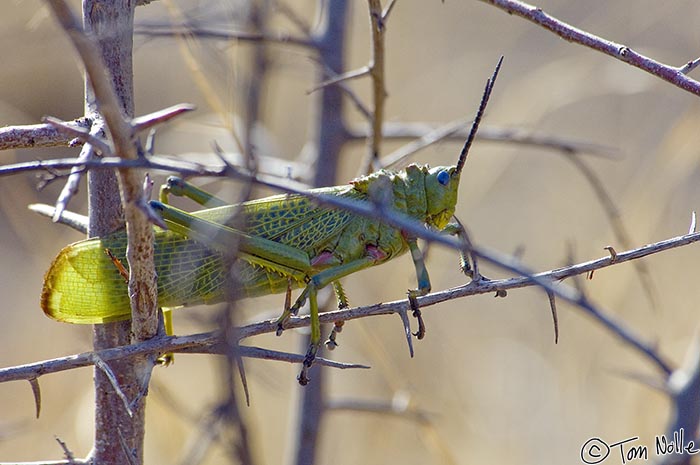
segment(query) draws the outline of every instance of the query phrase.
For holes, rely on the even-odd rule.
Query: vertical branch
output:
[[[328,186],[336,184],[337,165],[340,151],[348,138],[343,118],[343,92],[339,86],[325,86],[321,91],[312,125],[311,136],[316,145],[315,170],[313,181],[313,186]],[[318,27],[313,33],[313,41],[317,46],[320,62],[335,73],[342,74],[344,66],[345,29],[346,25],[348,4],[346,0],[321,0],[318,8],[324,12],[324,17],[319,23]],[[323,73],[319,78],[319,82],[323,82],[324,78]]]
[[[83,0],[84,37],[63,2],[55,1],[51,4],[81,54],[86,69],[85,86],[85,114],[94,122],[90,132],[103,138],[107,128],[113,142],[116,153],[125,158],[136,158],[137,153],[130,126],[125,118],[131,118],[134,112],[133,91],[132,40],[135,0]],[[142,208],[141,182],[138,172],[123,170],[119,172],[120,190],[115,173],[99,170],[88,175],[90,235],[97,236],[112,232],[126,220],[129,237],[128,259],[130,267],[129,293],[132,298],[132,322],[95,325],[93,333],[93,343],[96,350],[129,343],[133,332],[135,340],[142,341],[154,335],[157,322],[155,315],[157,298],[153,262],[152,229]],[[95,369],[95,440],[92,459],[99,464],[142,463],[145,413],[145,402],[136,402],[127,409],[123,402],[124,397],[130,401],[143,398],[152,364],[145,358],[113,363],[109,368],[116,376],[116,387],[101,369]],[[94,150],[86,146],[83,152]]]
[[[368,140],[368,152],[362,167],[362,174],[368,174],[375,170],[375,164],[380,154],[382,135],[382,127],[384,116],[384,104],[386,96],[386,91],[384,83],[384,17],[380,0],[368,0],[369,8],[371,39],[369,72],[372,83],[373,105],[370,133]]]
[[[246,88],[245,127],[244,141],[245,155],[247,156],[254,155],[253,138],[253,131],[257,122],[263,118],[261,112],[263,108],[261,105],[265,88],[268,66],[267,47],[265,42],[262,41],[253,45],[252,61],[251,66],[252,70]],[[270,7],[269,0],[252,4],[249,21],[255,32],[264,34],[266,22]]]
[[[93,458],[101,463],[115,464],[124,456],[117,442],[110,439],[116,430],[115,425],[128,424],[121,400],[113,388],[106,374],[95,366],[94,371],[95,405],[95,414]],[[108,170],[90,170],[87,177],[88,193],[88,211],[89,221],[88,236],[95,237],[108,234],[124,225],[124,214],[119,195],[119,189],[116,172]],[[129,344],[130,338],[130,323],[126,321],[93,326],[93,347],[97,350]],[[93,135],[105,137],[106,133],[105,123],[98,111],[93,92],[86,77],[85,82],[85,115],[94,121],[91,131]],[[85,29],[89,31],[95,29],[100,20],[95,13],[97,6],[87,0],[83,8],[83,20]],[[115,372],[121,374],[126,372],[121,366],[122,362],[111,362]],[[116,69],[112,78],[125,75],[123,71]],[[95,152],[91,146],[84,145],[83,151]],[[120,375],[119,384],[125,385],[126,378]],[[104,49],[107,44],[100,43],[100,49]],[[129,81],[132,74],[126,74]],[[116,63],[111,64],[116,67]]]
[[[326,86],[321,89],[313,122],[312,135],[317,150],[315,156],[315,172],[313,182],[314,186],[326,186],[335,184],[339,154],[347,138],[347,134],[343,119],[343,96],[340,86]],[[310,371],[311,383],[302,389],[296,430],[294,461],[295,465],[310,465],[316,461],[317,443],[324,411],[324,371],[319,364],[315,364]],[[320,62],[334,72],[340,74],[344,69],[344,53],[348,2],[344,0],[319,1],[319,9],[324,12],[324,16],[313,33],[314,43],[317,44]],[[320,70],[319,83],[324,80],[323,70]],[[304,350],[308,347],[310,340],[305,340],[303,344]],[[321,355],[322,347],[317,355]]]

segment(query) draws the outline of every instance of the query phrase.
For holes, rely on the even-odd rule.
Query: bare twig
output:
[[[133,118],[131,121],[132,130],[137,133],[150,129],[156,126],[167,122],[176,117],[189,112],[193,111],[197,108],[193,105],[184,103],[186,104],[177,104],[149,114]]]
[[[685,73],[698,65],[693,61],[681,67],[670,66],[645,56],[624,45],[607,40],[570,25],[544,12],[541,8],[516,0],[479,0],[497,7],[510,14],[515,14],[547,29],[566,40],[586,46],[643,70],[695,95],[700,95],[700,82],[686,76]]]
[[[68,211],[64,211],[58,222],[70,227],[75,230],[84,234],[87,234],[88,226],[88,220],[87,216]],[[28,209],[48,218],[53,218],[57,209],[53,206],[42,204],[29,204]]]
[[[307,94],[310,94],[319,89],[333,85],[336,85],[346,81],[359,78],[364,76],[370,73],[370,69],[367,65],[358,69],[351,71],[336,75],[314,86],[314,87],[307,91]]]
[[[411,407],[408,402],[397,402],[396,400],[388,401],[371,401],[355,399],[335,399],[327,403],[327,408],[336,412],[345,411],[371,413],[385,415],[391,415],[404,418],[407,418],[420,423],[425,423],[429,421],[428,414],[424,411]]]
[[[370,110],[356,93],[349,87],[345,81],[340,80],[334,85],[337,87],[347,96],[360,114],[369,122],[371,127],[372,114]],[[320,59],[314,59],[323,70],[325,75],[331,78],[337,77],[341,73],[336,72]],[[356,138],[359,139],[366,143],[370,129],[367,129],[365,136]],[[344,136],[350,140],[350,134],[344,134]]]
[[[700,66],[700,58],[696,58],[696,59],[690,61],[683,66],[679,68],[679,72],[684,73],[682,74],[687,74],[694,70],[699,64]]]
[[[46,116],[41,119],[46,123],[52,126],[72,139],[77,139],[84,143],[90,144],[98,151],[100,155],[107,156],[114,156],[114,150],[110,147],[109,143],[104,140],[104,134],[93,134],[87,129],[79,127],[50,116]]]
[[[103,139],[105,136],[102,125],[94,125],[89,131],[77,130],[73,130],[68,126],[60,121],[50,117],[45,117],[44,120],[49,124],[55,126],[58,130],[77,138],[85,142],[77,159],[79,161],[84,161],[92,159],[95,155],[95,150],[99,151],[103,156],[108,156],[113,155],[113,150]],[[52,218],[53,222],[59,222],[72,197],[78,192],[79,186],[84,170],[79,166],[73,167],[67,181],[57,199],[54,214]]]
[[[223,354],[227,351],[225,342],[220,332],[212,332],[186,336],[163,336],[144,342],[91,352],[84,353],[0,369],[0,383],[11,381],[37,379],[43,375],[90,366],[109,361],[151,354],[161,354],[171,352],[211,354]],[[305,355],[284,352],[249,346],[239,346],[240,356],[243,357],[299,364],[303,363]],[[367,365],[343,363],[318,357],[314,363],[338,369],[369,369]]]
[[[23,148],[66,146],[70,144],[73,139],[50,124],[36,124],[34,125],[10,126],[0,128],[0,150],[16,149]],[[66,124],[68,124],[80,129],[88,129],[92,123],[86,119],[82,118]]]
[[[561,137],[533,134],[518,128],[502,128],[491,126],[481,126],[476,140],[498,142],[523,146],[529,146],[562,152],[567,154],[571,153],[592,155],[605,158],[615,158],[617,154],[616,150],[610,147],[586,142],[575,141]],[[439,130],[443,130],[444,137],[438,140],[446,140],[463,142],[467,134],[467,125],[471,120],[463,119],[440,125],[421,123],[404,123],[388,122],[383,125],[383,138],[394,140],[428,138],[430,133],[437,134]],[[370,129],[366,126],[356,126],[350,128],[348,134],[350,141],[365,141],[369,134]],[[454,125],[454,131],[449,132],[447,128]],[[409,150],[402,147],[396,153]],[[390,154],[391,159],[398,155]]]
[[[134,27],[134,34],[149,37],[172,37],[189,36],[203,39],[228,40],[246,42],[262,42],[296,46],[307,48],[315,45],[312,41],[306,38],[282,34],[275,35],[256,32],[235,31],[196,26],[184,25],[177,25],[146,22],[142,22]]]
[[[460,129],[462,129],[469,122],[461,119],[456,121],[451,122],[425,133],[417,139],[409,143],[405,144],[390,154],[382,158],[381,163],[382,167],[392,167],[402,162],[407,158],[417,152],[451,136]],[[464,137],[459,140],[463,141]]]

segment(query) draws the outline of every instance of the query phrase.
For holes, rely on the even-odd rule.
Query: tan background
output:
[[[610,443],[636,436],[653,453],[654,435],[663,433],[669,417],[667,398],[631,377],[656,375],[650,364],[577,309],[560,303],[561,339],[555,347],[547,300],[540,290],[512,291],[506,300],[485,296],[455,301],[425,310],[428,337],[417,345],[415,359],[409,359],[397,316],[348,323],[335,358],[372,365],[372,371],[333,371],[327,391],[331,399],[407,400],[429,420],[340,412],[327,414],[318,463],[481,463],[506,464],[579,463],[579,448],[589,437],[600,436]],[[615,199],[636,246],[685,233],[700,199],[697,163],[700,110],[697,98],[627,65],[565,41],[525,21],[475,1],[399,1],[389,21],[387,36],[387,121],[445,122],[473,114],[484,83],[500,53],[506,58],[485,122],[619,148],[619,160],[586,158]],[[570,244],[579,262],[605,255],[603,246],[616,244],[607,220],[589,185],[564,157],[546,150],[483,142],[474,147],[466,169],[457,213],[478,243],[508,253],[524,246],[523,261],[538,271],[563,265]],[[90,350],[90,328],[56,323],[44,317],[38,306],[42,275],[58,249],[81,236],[26,211],[27,203],[53,202],[61,186],[57,183],[38,193],[33,173],[0,179],[0,342],[0,366],[5,367]],[[0,125],[35,123],[44,113],[68,119],[80,115],[82,86],[76,56],[40,0],[5,2],[1,16]],[[584,285],[592,300],[650,340],[679,365],[698,327],[698,245],[646,259],[658,296],[658,309],[652,309],[630,264],[598,272]],[[42,377],[43,413],[36,421],[31,390],[26,382],[0,385],[0,457],[1,461],[60,458],[57,435],[80,457],[91,445],[92,412],[91,369]],[[696,1],[544,1],[537,4],[553,15],[667,63],[680,65],[700,54],[700,17]],[[197,103],[199,111],[174,125],[158,140],[162,153],[209,152],[212,140],[231,147],[231,142],[194,84],[175,40],[135,38],[136,103],[139,115],[179,102]],[[156,369],[150,398],[146,454],[148,463],[170,463],[181,457],[202,414],[220,398],[217,359],[182,355],[169,369]],[[276,46],[270,48],[274,77],[263,105],[266,138],[259,142],[269,154],[291,159],[304,147],[312,97],[306,95],[315,74],[307,52]],[[253,406],[245,410],[261,463],[282,463],[289,452],[290,429],[300,388],[295,381],[297,368],[276,362],[247,362]],[[194,51],[226,108],[234,112],[242,97],[234,94],[245,74],[246,46],[203,41]],[[416,280],[408,256],[345,280],[353,305],[400,299]],[[366,64],[369,43],[365,2],[352,2],[348,40],[348,67]],[[435,290],[462,284],[454,252],[434,248],[428,264]],[[243,302],[245,319],[252,321],[279,313],[282,296]],[[177,324],[179,333],[206,331],[211,309],[180,312]],[[443,142],[415,159],[433,164],[452,164],[460,147]],[[3,151],[1,163],[63,156],[72,150]],[[291,331],[278,338],[267,336],[251,341],[254,345],[299,351],[300,335]],[[210,7],[232,14],[230,2],[180,2],[194,17],[212,18]],[[354,177],[364,148],[344,151],[340,183]],[[137,20],[168,18],[162,3],[138,9]],[[289,1],[290,5],[311,21],[314,2]],[[362,97],[370,96],[367,81],[352,84]],[[202,183],[234,198],[229,186]],[[360,123],[362,117],[348,108],[348,120]],[[206,463],[220,463],[220,449]],[[80,197],[71,208],[85,211]],[[288,30],[287,21],[273,23]]]

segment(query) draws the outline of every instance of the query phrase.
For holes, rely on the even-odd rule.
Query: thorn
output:
[[[367,66],[360,67],[362,68],[338,75],[335,76],[322,82],[310,89],[306,91],[307,96],[308,95],[321,89],[333,85],[338,84],[345,81],[355,79],[369,74],[371,69]]]
[[[689,61],[682,67],[678,68],[678,71],[683,74],[687,74],[693,70],[699,65],[700,65],[700,58],[696,58],[696,59]]]
[[[586,276],[588,280],[592,280],[593,279],[594,273],[595,270],[590,270],[587,274],[587,276]]]
[[[402,308],[397,312],[401,319],[402,323],[409,350],[410,357],[413,358],[414,356],[414,351],[412,341],[412,334],[410,326],[410,321],[406,310]]]
[[[551,292],[547,292],[548,297],[552,314],[554,328],[555,338],[555,344],[558,344],[559,334],[558,316],[556,306],[555,295]]]
[[[133,417],[134,413],[127,398],[125,394],[119,385],[118,381],[114,373],[107,363],[103,360],[98,355],[93,353],[92,358],[93,364],[101,370],[107,377],[115,391],[115,393],[119,396],[123,403],[126,411],[129,417]]]
[[[75,458],[73,453],[68,447],[65,442],[61,440],[58,436],[55,436],[55,439],[58,443],[62,449],[64,453],[64,455],[69,464],[71,464],[75,463]]]
[[[250,396],[248,387],[246,374],[244,366],[242,357],[236,354],[236,363],[238,367],[239,374],[243,388],[247,407],[250,407]]]
[[[688,234],[692,234],[697,232],[696,225],[697,227],[697,223],[696,220],[697,220],[695,211],[693,211],[691,217],[691,223],[689,229]]]
[[[611,263],[613,263],[616,261],[617,257],[617,253],[613,247],[611,246],[607,246],[603,248],[608,251],[610,253],[611,257]]]
[[[36,416],[37,420],[40,416],[41,408],[41,395],[40,386],[37,378],[31,378],[27,380],[30,383],[34,397],[36,410]]]
[[[155,138],[157,130],[156,128],[151,128],[147,136],[145,146],[145,153],[152,156],[155,152]]]
[[[151,198],[153,190],[154,182],[151,178],[149,174],[150,173],[146,173],[144,177],[143,192],[143,197],[145,202],[146,202]]]

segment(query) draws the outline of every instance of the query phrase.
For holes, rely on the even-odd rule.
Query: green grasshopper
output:
[[[302,385],[308,382],[307,372],[313,361],[321,339],[317,297],[318,290],[330,284],[334,285],[341,308],[348,305],[339,282],[341,278],[410,251],[417,274],[418,288],[407,291],[411,306],[419,321],[418,338],[425,334],[416,298],[431,291],[430,281],[416,237],[375,218],[361,216],[342,209],[318,205],[309,196],[301,194],[283,194],[231,205],[177,178],[171,178],[161,190],[160,201],[151,201],[150,206],[161,214],[168,230],[157,228],[155,234],[155,261],[158,280],[158,306],[168,308],[223,302],[237,298],[289,292],[293,288],[304,288],[293,305],[286,308],[278,321],[278,335],[288,318],[309,301],[311,320],[311,343],[298,379]],[[69,323],[94,324],[129,319],[130,311],[123,265],[127,241],[125,231],[119,231],[108,236],[84,240],[67,246],[57,256],[46,274],[41,299],[41,307],[49,317]],[[396,172],[382,170],[353,180],[347,185],[309,190],[310,196],[335,196],[360,202],[367,201],[378,185],[394,209],[440,231],[460,235],[462,230],[449,222],[455,211],[460,175],[500,66],[500,62],[489,80],[469,135],[455,166],[432,168],[415,164]],[[208,208],[188,213],[167,204],[168,194],[187,196]],[[462,270],[469,275],[468,261],[462,253]],[[329,343],[336,341],[334,328]]]

